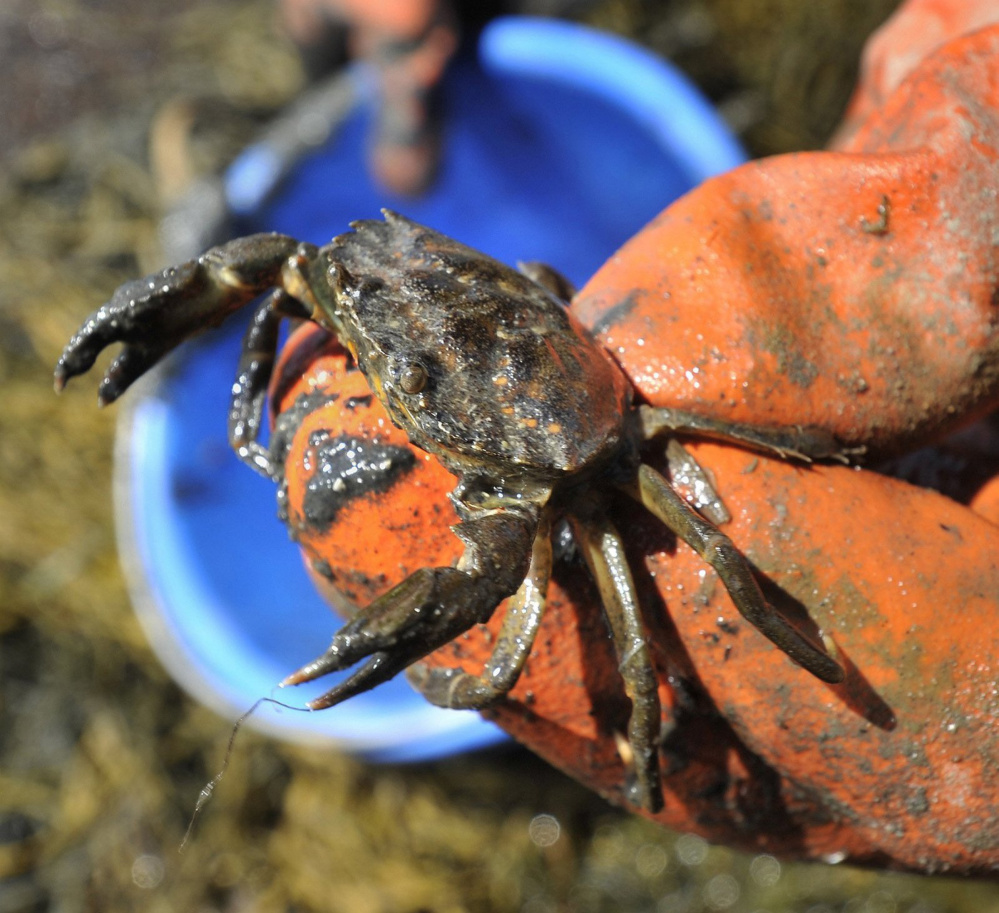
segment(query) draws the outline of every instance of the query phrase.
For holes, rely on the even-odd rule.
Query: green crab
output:
[[[835,441],[819,430],[745,427],[639,404],[628,376],[566,308],[567,284],[552,270],[536,265],[518,271],[400,215],[386,211],[384,221],[362,221],[322,248],[278,234],[258,234],[213,248],[197,259],[122,286],[106,304],[90,315],[66,347],[55,371],[56,388],[89,369],[105,346],[124,343],[100,385],[100,403],[110,403],[167,352],[262,295],[244,343],[230,412],[229,440],[245,462],[272,476],[281,473],[257,438],[282,317],[312,320],[331,331],[351,354],[394,423],[460,480],[451,496],[461,522],[453,529],[465,548],[455,566],[420,569],[370,605],[336,633],[327,651],[285,680],[289,685],[362,664],[310,707],[326,708],[381,683],[489,617],[505,598],[514,597],[491,660],[482,675],[420,667],[416,684],[431,702],[449,707],[482,708],[510,690],[529,655],[542,613],[552,562],[552,524],[565,517],[598,587],[632,708],[628,728],[632,770],[629,799],[653,811],[662,805],[658,744],[662,714],[639,602],[624,551],[624,532],[614,529],[606,510],[612,499],[626,496],[658,518],[715,569],[741,613],[788,656],[825,682],[844,678],[838,662],[769,607],[746,559],[718,527],[687,504],[666,478],[640,459],[641,444],[663,434],[708,436],[803,459],[839,456]]]

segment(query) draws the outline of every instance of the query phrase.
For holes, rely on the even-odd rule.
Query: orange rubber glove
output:
[[[848,676],[841,685],[826,685],[804,672],[742,620],[723,586],[690,547],[676,543],[658,522],[629,506],[619,518],[643,607],[662,708],[663,809],[651,818],[672,829],[697,832],[712,841],[793,858],[841,860],[909,871],[989,875],[999,872],[998,690],[999,640],[986,634],[999,613],[999,527],[939,494],[877,474],[841,466],[804,467],[732,447],[697,443],[692,451],[715,478],[734,519],[723,528],[765,579],[768,599],[795,622],[821,626],[835,644]],[[459,557],[462,545],[449,529],[458,519],[447,497],[457,481],[432,456],[412,448],[336,343],[323,351],[324,331],[308,324],[290,342],[278,367],[278,408],[293,410],[303,395],[327,394],[326,403],[301,418],[285,460],[287,520],[320,590],[347,617],[421,567],[450,565]],[[525,746],[611,801],[626,805],[621,734],[629,708],[595,587],[580,565],[558,564],[548,591],[547,609],[525,669],[508,697],[484,712]],[[308,521],[308,488],[316,471],[315,440],[332,428],[347,436],[413,451],[414,462],[405,475],[386,490],[344,500],[332,524]],[[480,673],[487,665],[507,609],[501,605],[490,620],[430,655],[427,664]]]
[[[643,396],[656,405],[678,407],[743,422],[824,425],[845,443],[881,456],[917,446],[993,409],[999,387],[999,204],[999,7],[990,2],[952,4],[913,0],[875,38],[848,127],[836,151],[788,154],[753,162],[711,180],[673,204],[607,262],[580,293],[573,307],[616,356]],[[921,27],[928,22],[958,29],[985,21],[992,25],[936,44]],[[885,48],[892,35],[910,43]]]

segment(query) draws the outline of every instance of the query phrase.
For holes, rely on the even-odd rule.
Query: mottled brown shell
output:
[[[504,264],[391,212],[384,220],[353,223],[354,231],[335,238],[327,249],[337,329],[391,415],[417,445],[440,456],[453,472],[479,465],[497,471],[497,461],[546,475],[575,472],[618,450],[632,390],[618,367],[547,290]]]

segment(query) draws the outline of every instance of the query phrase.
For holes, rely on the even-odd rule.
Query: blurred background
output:
[[[646,911],[684,913],[703,910],[904,913],[999,910],[999,888],[975,883],[886,875],[830,865],[793,865],[716,848],[621,813],[514,745],[416,766],[374,766],[338,753],[277,743],[242,729],[224,778],[183,853],[178,850],[200,790],[221,766],[232,724],[191,701],[162,671],[132,614],[115,553],[110,484],[115,413],[93,409],[94,385],[86,381],[59,399],[51,391],[51,369],[63,345],[82,319],[122,281],[162,266],[156,221],[198,176],[220,170],[305,83],[299,55],[277,26],[274,0],[4,0],[0,7],[0,793],[0,913],[115,911],[450,911]],[[559,13],[632,38],[677,63],[701,85],[754,155],[822,146],[846,104],[864,39],[894,8],[895,0],[671,0],[603,0],[559,5]],[[550,12],[552,4],[535,3],[520,10]]]

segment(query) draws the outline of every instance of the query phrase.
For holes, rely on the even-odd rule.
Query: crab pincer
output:
[[[327,652],[284,680],[281,686],[297,684],[365,662],[355,673],[322,696],[309,702],[310,709],[327,709],[386,680],[479,623],[487,621],[496,605],[520,587],[528,570],[529,545],[537,528],[537,519],[528,512],[508,511],[468,521],[455,530],[466,546],[460,562],[462,569],[448,567],[419,569],[373,603],[336,633]],[[519,555],[520,562],[508,560]]]
[[[212,249],[193,261],[164,269],[146,278],[127,282],[118,288],[107,303],[90,315],[66,346],[55,370],[55,388],[60,392],[70,378],[88,372],[103,349],[115,343],[123,343],[122,350],[107,371],[98,391],[101,406],[113,402],[136,380],[164,356],[186,340],[216,326],[256,296],[282,282],[282,272],[315,249],[279,234],[261,234],[235,240]]]

